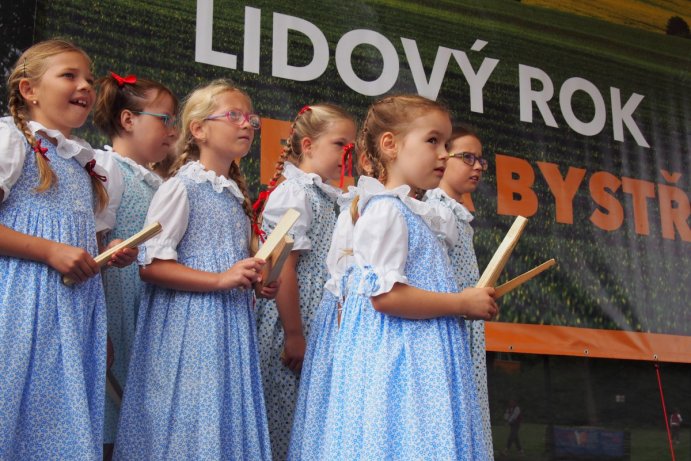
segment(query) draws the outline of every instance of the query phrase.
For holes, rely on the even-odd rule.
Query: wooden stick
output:
[[[479,280],[476,287],[493,287],[495,284],[508,259],[516,245],[528,221],[526,217],[518,216],[511,227],[500,245],[496,251]]]
[[[262,284],[264,286],[277,280],[279,276],[286,259],[292,250],[294,243],[293,238],[288,235],[285,235],[280,244],[277,246],[275,251],[270,255],[269,259],[263,269]]]
[[[289,209],[281,218],[276,225],[274,229],[260,248],[255,255],[254,257],[267,261],[271,255],[282,242],[283,239],[301,214],[295,209]]]
[[[555,259],[551,259],[532,269],[501,285],[495,289],[495,300],[512,291],[519,286],[535,277],[544,271],[555,265],[556,263]]]
[[[162,228],[161,224],[158,222],[154,222],[139,232],[124,241],[105,251],[94,258],[99,267],[105,266],[112,256],[114,254],[124,248],[134,248],[161,232]],[[63,276],[62,280],[65,285],[70,286],[74,285],[77,281],[67,276]]]

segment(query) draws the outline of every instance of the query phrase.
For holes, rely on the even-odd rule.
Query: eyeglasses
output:
[[[222,114],[212,115],[205,118],[205,120],[213,120],[223,118],[225,117],[230,122],[237,125],[241,125],[246,120],[254,130],[260,129],[261,124],[261,120],[259,116],[255,114],[248,113],[244,113],[238,110],[231,110]]]
[[[464,163],[470,166],[474,166],[476,162],[479,162],[482,169],[485,172],[488,168],[488,162],[487,160],[472,153],[468,152],[459,152],[457,153],[450,153],[449,158],[457,157],[462,159]]]
[[[153,113],[144,111],[132,111],[133,113],[143,115],[148,115],[156,117],[162,120],[166,128],[174,128],[177,124],[177,117],[166,114]]]

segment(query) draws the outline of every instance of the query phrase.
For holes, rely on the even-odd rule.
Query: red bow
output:
[[[339,187],[343,187],[344,183],[344,179],[345,175],[352,176],[353,160],[353,156],[354,144],[350,143],[343,147],[343,152],[341,162],[341,171]]]
[[[252,219],[252,228],[255,235],[257,235],[261,243],[265,242],[267,236],[265,232],[260,228],[256,219]]]
[[[35,144],[33,146],[33,151],[37,154],[42,156],[46,161],[50,161],[50,160],[46,154],[48,150],[47,148],[42,147],[41,143],[42,141],[41,139],[37,139]]]
[[[91,177],[94,177],[98,179],[102,182],[106,182],[107,180],[106,176],[98,174],[95,170],[94,171],[96,165],[96,161],[97,160],[93,159],[86,163],[84,167]]]
[[[302,107],[298,113],[298,116],[300,116],[304,114],[306,112],[311,110],[311,107],[309,105],[305,105],[303,108]]]
[[[123,87],[126,84],[135,84],[137,81],[137,77],[134,75],[129,75],[125,77],[122,77],[115,73],[111,71],[110,73],[113,78],[117,81],[119,87]]]

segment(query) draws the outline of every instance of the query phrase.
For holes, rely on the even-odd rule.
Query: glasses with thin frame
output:
[[[133,113],[141,115],[146,115],[153,116],[160,119],[164,124],[166,128],[174,128],[177,124],[177,117],[166,114],[154,113],[143,111],[132,111]]]
[[[488,161],[485,159],[474,154],[470,152],[460,152],[456,153],[449,153],[449,159],[454,157],[462,159],[464,163],[470,166],[474,166],[476,162],[479,162],[482,170],[485,171],[488,169]]]
[[[222,118],[226,118],[230,122],[237,125],[242,125],[243,121],[247,121],[251,127],[255,130],[260,129],[261,125],[261,120],[259,116],[255,114],[249,113],[244,113],[238,110],[231,110],[221,114],[211,115],[205,118],[205,120],[213,120]]]

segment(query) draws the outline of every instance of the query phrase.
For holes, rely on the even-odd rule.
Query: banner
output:
[[[89,2],[60,0],[40,4],[35,40],[60,35],[73,39],[91,55],[98,76],[112,70],[124,75],[132,73],[163,81],[181,97],[198,85],[217,77],[229,78],[251,95],[256,113],[274,122],[266,123],[243,167],[256,195],[261,178],[267,179],[280,149],[280,132],[303,105],[324,101],[340,104],[361,120],[369,104],[384,94],[412,92],[445,102],[456,121],[469,122],[478,128],[490,167],[473,199],[476,253],[482,270],[517,214],[530,219],[499,283],[554,257],[559,265],[502,299],[499,319],[487,326],[488,350],[686,362],[691,362],[691,239],[689,191],[691,136],[691,39],[665,34],[665,26],[674,16],[689,24],[688,2],[648,2],[645,11],[635,2],[598,2],[597,12],[580,1],[580,11],[566,12],[571,2],[547,2],[549,8],[520,1],[489,0],[442,2],[385,1],[351,2],[246,2],[199,0]],[[106,142],[92,127],[80,133],[96,145]]]

